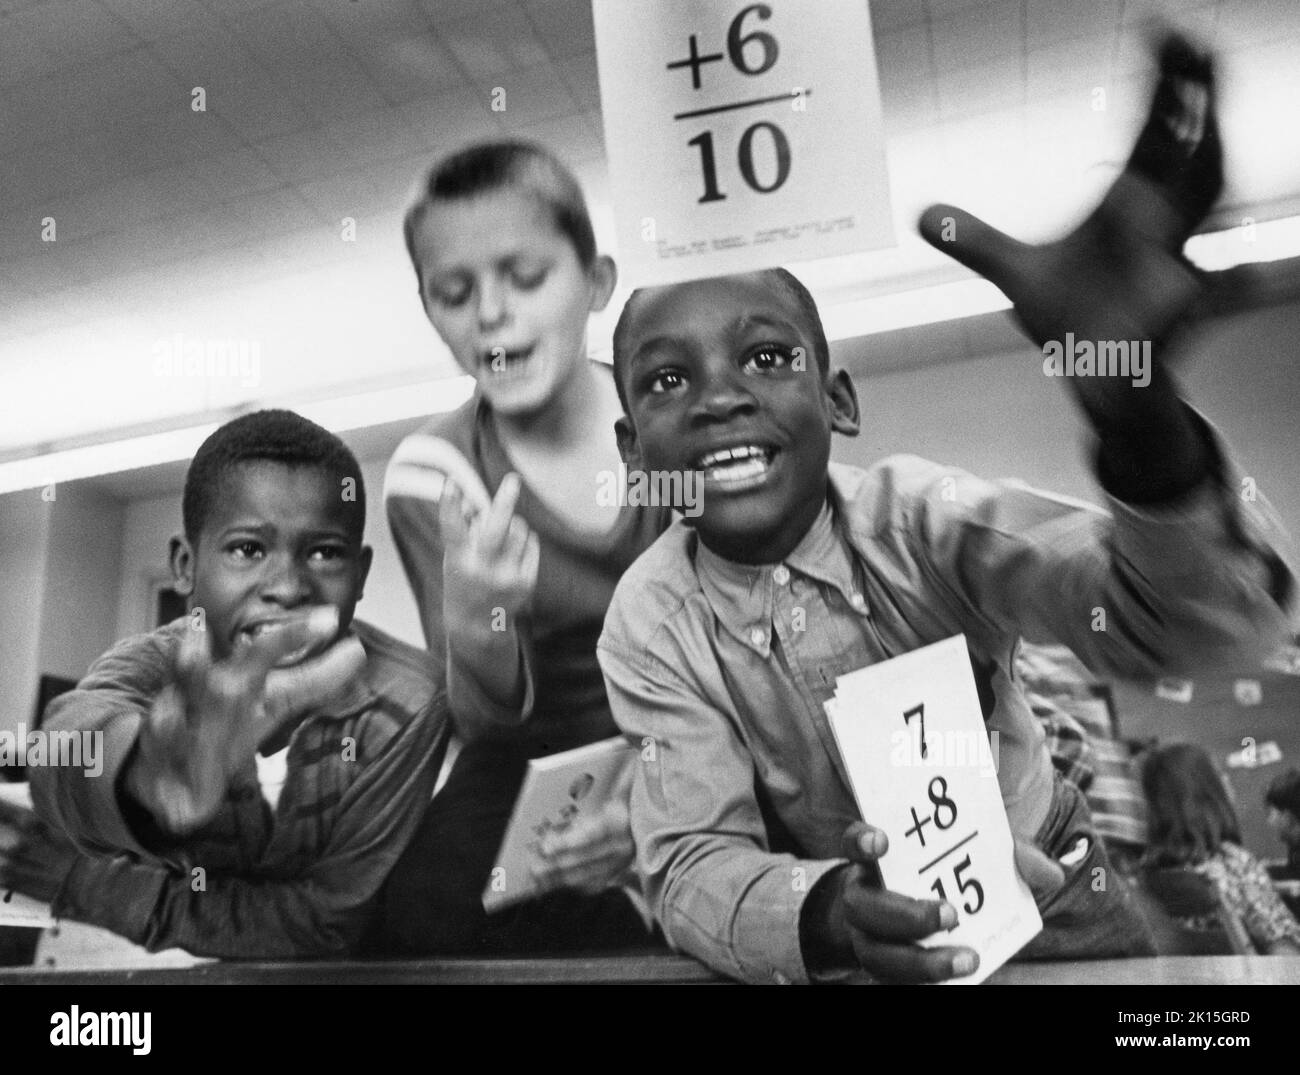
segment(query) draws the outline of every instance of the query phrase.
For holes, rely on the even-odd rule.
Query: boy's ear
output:
[[[615,427],[616,438],[619,452],[622,459],[629,471],[642,469],[640,448],[635,429],[629,417],[625,415],[616,420]]]
[[[194,586],[195,553],[188,539],[181,535],[175,535],[169,541],[169,560],[174,582],[174,588],[179,595],[187,597],[193,594]]]
[[[364,595],[364,587],[373,562],[373,548],[364,544],[361,548],[358,560],[356,600],[359,602]]]
[[[609,255],[598,255],[589,271],[589,275],[592,285],[592,294],[589,310],[594,313],[601,311],[608,305],[618,279],[617,265]]]
[[[826,391],[832,409],[831,418],[832,431],[848,436],[857,436],[860,428],[860,411],[854,383],[848,373],[841,368],[831,372],[827,380]]]

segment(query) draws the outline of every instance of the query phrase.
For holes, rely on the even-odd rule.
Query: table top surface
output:
[[[455,958],[400,961],[261,963],[210,962],[192,967],[81,971],[30,967],[0,968],[0,984],[421,984],[712,984],[726,981],[692,959],[664,952],[639,952],[630,954],[523,958]],[[1032,985],[1207,985],[1300,984],[1300,956],[1173,956],[1147,959],[1016,963],[1005,966],[989,978],[989,984]]]

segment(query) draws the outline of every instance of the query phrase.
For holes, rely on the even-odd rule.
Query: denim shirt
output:
[[[1295,578],[1276,551],[1284,538],[1262,505],[1239,499],[1216,446],[1214,475],[1177,502],[1139,508],[1109,498],[1110,512],[1006,482],[990,482],[913,457],[892,457],[867,470],[830,464],[827,508],[784,564],[753,566],[727,562],[704,547],[680,518],[630,569],[617,589],[597,648],[615,720],[642,748],[632,794],[632,825],[647,896],[669,943],[733,977],[756,982],[808,981],[798,942],[802,902],[820,877],[839,863],[841,833],[860,816],[822,707],[839,675],[961,633],[966,635],[989,729],[999,731],[999,784],[1013,832],[1032,840],[1048,814],[1054,780],[1042,733],[1020,689],[1013,664],[1019,638],[1065,643],[1098,674],[1152,675],[1253,661],[1285,637]]]

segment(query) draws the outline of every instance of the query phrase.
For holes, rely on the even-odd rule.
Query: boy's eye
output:
[[[685,384],[685,379],[679,371],[674,369],[661,369],[653,373],[646,379],[645,384],[650,392],[657,394],[666,392]]]
[[[791,360],[790,352],[785,347],[774,345],[764,345],[752,351],[745,360],[743,368],[756,370],[761,372],[780,369],[789,365]]]
[[[547,278],[549,267],[542,265],[516,265],[511,268],[510,275],[512,282],[517,286],[525,290],[531,290],[541,286]]]
[[[469,299],[472,288],[468,281],[461,279],[450,279],[431,282],[428,289],[429,298],[443,306],[452,307],[460,306]]]
[[[344,546],[327,545],[313,548],[309,554],[309,559],[315,562],[334,562],[343,559],[348,552]]]
[[[226,550],[234,559],[254,559],[262,553],[262,547],[259,543],[254,541],[245,540],[231,543]]]

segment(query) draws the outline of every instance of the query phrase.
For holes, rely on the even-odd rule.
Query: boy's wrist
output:
[[[857,967],[844,908],[843,893],[850,869],[847,864],[831,870],[818,879],[806,897],[800,912],[799,931],[800,949],[808,975]]]

